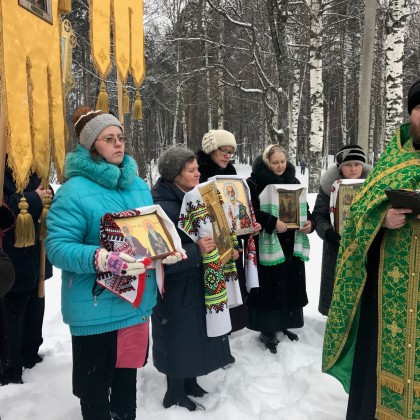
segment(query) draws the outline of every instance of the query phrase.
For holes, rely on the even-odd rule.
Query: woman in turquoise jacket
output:
[[[145,266],[126,253],[110,252],[100,247],[99,240],[100,219],[107,211],[111,213],[153,204],[149,188],[145,182],[137,176],[137,166],[133,158],[125,154],[123,130],[117,118],[109,114],[84,107],[76,110],[74,116],[75,130],[80,142],[74,152],[67,154],[65,166],[65,176],[68,180],[59,188],[47,217],[48,232],[45,244],[48,257],[52,264],[62,270],[62,313],[64,322],[69,325],[72,336],[73,370],[73,392],[80,400],[83,419],[136,419],[136,369],[145,365],[148,342],[148,328],[149,318],[156,301],[156,284],[154,270],[147,270],[145,291],[138,309],[117,295],[95,284],[97,273],[109,271],[116,275],[137,275],[145,272]]]

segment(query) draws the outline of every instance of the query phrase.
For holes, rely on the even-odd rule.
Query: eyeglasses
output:
[[[231,151],[226,149],[219,148],[217,149],[221,152],[220,153],[226,156],[230,155],[229,156],[231,157],[235,156],[235,151]]]
[[[126,136],[118,135],[117,136],[113,135],[109,135],[101,139],[97,139],[97,140],[104,141],[108,144],[112,144],[115,145],[118,139],[123,145],[128,139]]]

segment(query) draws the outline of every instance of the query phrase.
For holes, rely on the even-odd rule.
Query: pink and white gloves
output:
[[[119,276],[137,276],[146,272],[146,265],[142,262],[138,262],[134,257],[122,252],[109,252],[102,248],[98,248],[95,254],[94,262],[96,270],[100,272],[110,272],[114,275]]]
[[[123,252],[111,252],[99,247],[95,254],[94,262],[96,270],[99,272],[110,272],[114,275],[119,276],[136,276],[145,273],[148,263],[144,264],[143,262],[138,261],[133,257]],[[180,252],[176,252],[162,259],[162,264],[171,265],[176,263],[182,259],[182,255]]]

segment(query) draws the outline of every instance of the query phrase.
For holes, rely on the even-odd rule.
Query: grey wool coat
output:
[[[318,235],[323,241],[323,247],[319,304],[318,310],[322,314],[327,316],[331,302],[334,285],[334,280],[336,263],[338,252],[338,247],[332,244],[327,241],[325,235],[328,229],[333,228],[330,218],[330,203],[331,187],[334,182],[339,179],[344,179],[343,175],[336,165],[329,168],[321,177],[320,186],[312,214],[315,221],[315,228]],[[363,169],[362,174],[362,178],[366,178],[372,168],[366,164]]]

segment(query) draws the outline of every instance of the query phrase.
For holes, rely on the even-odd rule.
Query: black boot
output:
[[[197,378],[187,378],[189,379],[185,379],[184,386],[185,384],[185,390],[187,395],[195,397],[203,397],[208,392],[203,389],[200,386],[197,382]]]
[[[275,333],[269,332],[261,332],[260,337],[260,341],[265,344],[265,347],[270,350],[270,352],[274,354],[277,353],[277,346],[279,342],[277,338]]]
[[[177,405],[186,408],[190,411],[195,411],[197,407],[195,403],[189,399],[186,393],[184,379],[180,379],[167,377],[167,391],[165,395],[163,400],[163,404],[164,408],[168,408],[172,406]]]
[[[288,340],[294,341],[298,341],[299,339],[298,335],[293,333],[286,329],[282,330],[282,332],[290,339]]]

